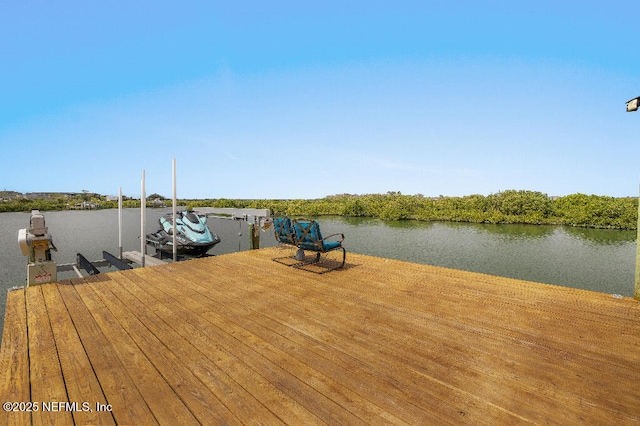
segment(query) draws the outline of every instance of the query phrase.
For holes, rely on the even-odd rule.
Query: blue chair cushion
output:
[[[302,221],[296,220],[294,223],[295,236],[298,242],[298,246],[303,249],[317,251],[321,250],[320,241],[322,238],[318,224],[313,221]]]
[[[273,222],[274,224],[274,230],[276,237],[277,241],[287,244],[295,245],[295,241],[293,239],[293,227],[290,219],[286,217],[280,217],[278,218],[274,218]]]
[[[322,241],[322,236],[318,223],[314,221],[307,221],[295,220],[293,226],[294,226],[295,236],[298,242],[298,246],[304,250],[318,251],[322,251],[326,252],[337,248],[341,246],[341,243],[337,241],[326,242]]]
[[[341,243],[338,241],[333,241],[331,242],[323,242],[323,247],[324,251],[329,251],[337,248],[341,246]]]

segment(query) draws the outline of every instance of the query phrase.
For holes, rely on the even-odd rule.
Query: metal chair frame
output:
[[[316,252],[316,256],[312,260],[304,261],[291,265],[296,268],[320,274],[341,268],[345,265],[346,259],[346,251],[342,245],[345,237],[343,233],[335,233],[323,238],[317,221],[305,219],[294,219],[292,222],[296,244],[299,249]],[[313,264],[319,263],[322,255],[336,250],[342,250],[342,260],[339,265],[322,271],[317,271],[310,269],[306,269],[303,267]],[[336,241],[326,241],[337,236],[341,237]]]
[[[295,238],[295,234],[291,220],[287,217],[273,218],[274,234],[279,247],[287,249],[296,250],[297,252],[297,243]],[[272,258],[272,260],[290,267],[299,262],[296,258],[296,254],[288,254],[290,255]],[[292,259],[297,260],[293,263],[290,263],[291,260],[287,261],[284,259]]]

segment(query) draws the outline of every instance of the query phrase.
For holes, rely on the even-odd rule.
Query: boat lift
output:
[[[32,210],[30,220],[30,227],[18,230],[18,240],[23,256],[29,256],[29,261],[27,265],[27,277],[28,285],[49,283],[57,281],[57,265],[52,259],[50,250],[57,251],[57,249],[53,243],[53,239],[46,226],[44,217],[39,210]]]
[[[193,209],[197,215],[201,216],[238,221],[244,221],[249,223],[249,237],[250,249],[258,249],[260,244],[260,231],[267,231],[270,227],[272,222],[269,209],[237,208],[223,208],[201,207],[197,207]],[[239,238],[243,235],[239,232]]]
[[[78,252],[76,256],[76,263],[58,264],[51,258],[51,250],[57,251],[47,227],[43,216],[39,210],[33,210],[29,228],[19,230],[18,238],[20,247],[24,256],[30,256],[27,268],[27,285],[50,283],[57,281],[57,272],[74,271],[79,278],[84,277],[79,269],[84,269],[88,275],[100,274],[100,267],[115,267],[120,270],[132,269],[132,264],[137,264],[143,266],[153,266],[165,263],[172,256],[161,252],[159,258],[146,255],[145,226],[146,204],[145,171],[143,169],[141,184],[141,243],[140,252],[134,251],[123,252],[122,241],[122,191],[119,187],[118,214],[119,252],[118,257],[103,250],[103,259],[90,261]],[[267,231],[272,223],[269,209],[215,208],[202,207],[194,209],[197,215],[239,221],[245,221],[249,223],[250,249],[258,249],[260,240],[260,230]],[[172,160],[173,187],[173,217],[175,217],[177,205],[176,192],[176,159]],[[176,245],[174,232],[174,245],[173,261],[178,261],[186,259],[177,255],[175,249]],[[243,234],[239,231],[239,237]]]
[[[76,261],[72,263],[58,264],[52,258],[51,251],[57,251],[52,236],[45,225],[44,215],[38,210],[32,210],[29,228],[20,229],[18,233],[18,240],[23,256],[29,256],[27,267],[27,286],[56,282],[58,273],[73,271],[79,277],[100,274],[100,268],[109,267],[114,267],[120,270],[133,269],[132,264],[151,266],[162,264],[172,258],[168,256],[157,258],[145,254],[144,262],[140,252],[131,251],[123,252],[120,245],[120,256],[116,256],[106,251],[102,251],[103,259],[95,260],[89,260],[80,253],[76,253]],[[270,227],[271,221],[269,209],[250,209],[216,208],[203,207],[195,209],[198,214],[203,216],[248,222],[250,234],[250,249],[259,249],[260,230],[266,231]],[[185,260],[181,255],[177,260]]]
[[[57,251],[52,238],[45,224],[44,215],[38,210],[31,210],[30,228],[20,229],[18,233],[18,240],[23,256],[29,256],[27,267],[27,286],[56,282],[58,272],[75,271],[79,278],[83,276],[79,269],[84,269],[90,276],[100,273],[98,267],[113,266],[119,269],[132,269],[131,265],[103,250],[103,260],[89,261],[81,253],[76,254],[76,263],[58,264],[52,259],[51,251]]]

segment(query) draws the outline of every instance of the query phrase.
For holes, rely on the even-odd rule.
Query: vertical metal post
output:
[[[638,209],[637,229],[636,248],[636,257],[634,291],[634,299],[640,302],[640,188],[639,186]],[[639,106],[640,101],[640,97],[637,97],[626,102],[626,108],[627,112],[637,111]]]
[[[259,249],[260,247],[260,232],[259,221],[255,215],[252,222],[249,226],[249,236],[250,250]]]
[[[172,161],[172,176],[173,184],[172,207],[173,229],[172,243],[173,253],[173,262],[177,262],[177,255],[176,226],[177,207],[176,204],[177,203],[176,196],[176,160],[175,157]]]
[[[639,186],[638,209],[637,234],[636,245],[636,257],[635,274],[634,297],[635,300],[640,301],[640,188]]]
[[[254,246],[255,242],[254,233],[254,225],[255,224],[251,223],[248,225],[249,243],[249,248],[250,250],[254,250],[255,248]]]
[[[142,171],[141,192],[141,234],[140,238],[141,242],[140,250],[141,254],[141,266],[145,268],[146,246],[145,219],[146,217],[146,202],[145,179],[145,170]]]
[[[119,240],[118,238],[119,244],[119,258],[122,259],[123,257],[122,234],[122,191],[121,187],[119,187],[118,198],[118,220]]]

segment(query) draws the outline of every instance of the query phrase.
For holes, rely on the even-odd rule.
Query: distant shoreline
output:
[[[509,190],[486,196],[474,195],[459,197],[426,197],[422,195],[404,195],[399,192],[360,195],[344,194],[328,196],[320,199],[260,200],[225,199],[182,199],[177,202],[188,207],[221,207],[270,209],[273,216],[322,216],[367,217],[392,220],[446,221],[471,223],[557,225],[605,229],[636,230],[638,220],[638,199],[634,197],[613,197],[593,195],[575,194],[559,197],[552,197],[536,191]],[[2,197],[6,192],[0,192],[0,212],[27,212],[33,209],[44,211],[84,208],[77,205],[103,209],[118,208],[118,199],[97,194],[83,193],[52,193],[46,198],[28,198],[24,196]],[[155,193],[147,197],[147,207],[168,207],[172,202]],[[123,208],[140,208],[140,200],[123,197]]]

